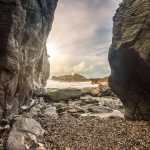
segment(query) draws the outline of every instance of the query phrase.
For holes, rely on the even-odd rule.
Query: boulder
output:
[[[41,95],[45,97],[47,101],[52,101],[56,102],[63,101],[69,101],[69,99],[76,99],[80,98],[81,94],[81,90],[79,89],[68,88],[64,89],[60,89],[51,91],[46,93],[47,94]]]
[[[43,136],[45,132],[42,128],[38,122],[31,118],[26,118],[20,117],[19,119],[18,117],[13,127],[9,134],[6,144],[6,150],[23,150],[30,149],[41,150],[45,150],[44,146],[43,144],[38,142],[39,138]]]
[[[123,0],[116,12],[115,16],[113,18],[113,35],[112,44],[110,48],[109,55],[109,61],[111,69],[111,74],[109,80],[109,84],[113,91],[121,100],[125,108],[125,118],[133,120],[150,120],[150,79],[149,81],[150,73],[150,15],[149,17],[150,11],[150,0]]]

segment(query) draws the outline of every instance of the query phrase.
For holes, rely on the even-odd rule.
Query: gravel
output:
[[[83,117],[75,118],[71,116],[68,114],[65,115],[57,119],[48,117],[37,117],[36,119],[40,122],[42,126],[47,132],[44,136],[43,138],[45,146],[47,150],[149,150],[150,148],[150,133],[149,135],[150,127],[150,122],[138,121],[133,122],[124,120],[125,119],[117,118],[113,118],[101,119],[97,117]]]

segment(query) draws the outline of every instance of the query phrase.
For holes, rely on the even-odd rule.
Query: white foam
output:
[[[56,88],[60,89],[65,88],[85,88],[96,87],[99,85],[95,84],[91,84],[91,82],[62,82],[58,81],[48,80],[47,83],[46,88]]]

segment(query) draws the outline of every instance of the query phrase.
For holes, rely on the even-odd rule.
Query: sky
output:
[[[71,74],[72,72],[82,74],[88,78],[92,77],[93,78],[102,77],[106,76],[110,74],[110,70],[108,62],[108,51],[111,43],[112,37],[112,18],[119,4],[123,0],[59,0],[56,10],[53,25],[47,41],[47,45],[48,53],[50,56],[49,61],[50,59],[50,72],[51,76],[57,76],[67,74]]]

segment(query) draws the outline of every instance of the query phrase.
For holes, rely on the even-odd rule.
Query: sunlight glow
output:
[[[111,1],[115,4],[118,4],[122,2],[122,0],[113,0]]]
[[[57,47],[54,43],[47,43],[47,51],[50,56],[55,57],[59,55],[59,53]]]

